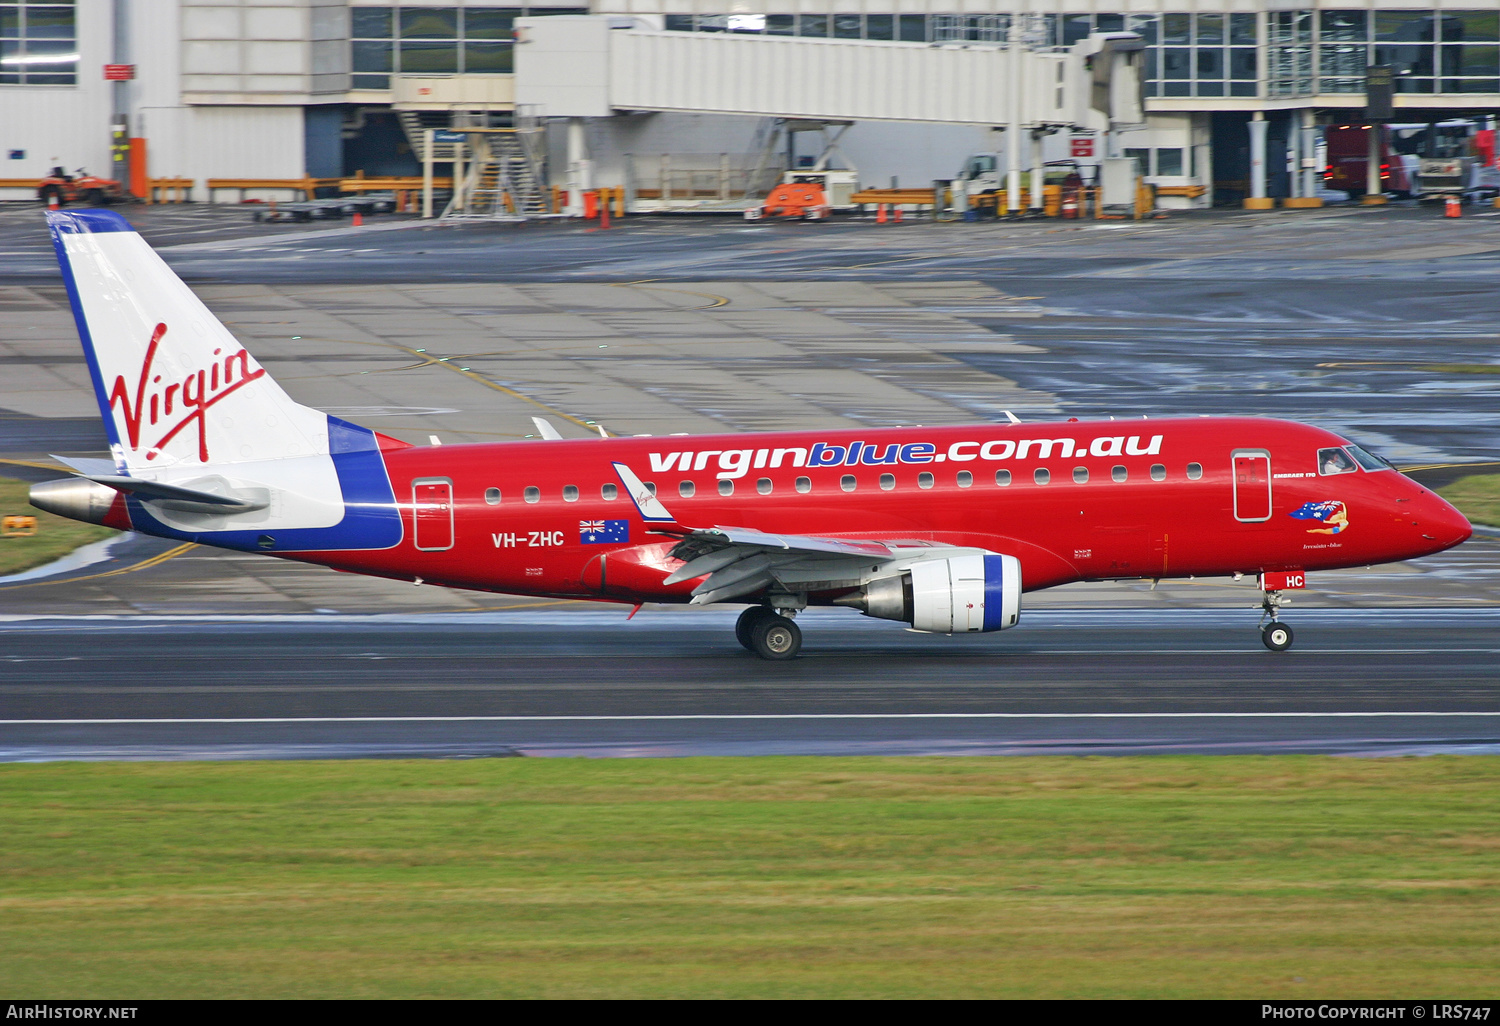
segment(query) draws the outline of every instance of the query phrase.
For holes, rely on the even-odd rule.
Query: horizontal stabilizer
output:
[[[85,476],[92,476],[96,475],[111,476],[116,475],[119,469],[112,460],[96,458],[70,457],[57,456],[53,454],[51,458],[65,465],[80,475]]]
[[[145,500],[159,500],[169,502],[176,508],[194,512],[213,512],[223,514],[250,512],[266,508],[269,504],[152,481],[130,477],[83,475],[89,480]]]

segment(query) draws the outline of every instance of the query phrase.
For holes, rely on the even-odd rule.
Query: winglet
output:
[[[546,440],[561,440],[563,437],[551,422],[544,418],[535,416],[531,418],[542,438]]]
[[[651,490],[646,487],[627,465],[615,461],[612,465],[641,516],[647,523],[675,523],[675,519]]]
[[[1021,419],[1015,415],[1011,410],[1002,410],[1009,423],[1014,424],[1018,424],[1022,423]]]

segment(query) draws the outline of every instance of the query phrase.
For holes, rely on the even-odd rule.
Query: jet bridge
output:
[[[1067,51],[1040,50],[1000,43],[921,43],[772,36],[756,34],[668,32],[645,29],[633,18],[613,16],[559,16],[516,19],[515,100],[542,117],[600,117],[636,111],[736,114],[819,120],[875,120],[1021,127],[1074,126],[1107,129],[1110,122],[1142,122],[1134,52],[1118,44],[1131,34],[1091,37]],[[1128,100],[1134,95],[1134,112],[1097,110],[1100,97]]]
[[[516,19],[515,102],[536,116],[568,119],[568,213],[581,213],[583,193],[592,187],[592,163],[587,154],[582,120],[636,112],[706,113],[780,118],[784,123],[873,121],[918,122],[1004,127],[1012,137],[1045,129],[1080,127],[1104,131],[1145,122],[1138,62],[1143,41],[1133,33],[1094,34],[1065,51],[1026,46],[1019,23],[1014,41],[926,43],[659,31],[629,16],[558,16]],[[1011,146],[1009,194],[1013,207],[1020,193],[1019,146]]]

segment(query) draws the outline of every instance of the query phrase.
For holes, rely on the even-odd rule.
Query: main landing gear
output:
[[[1279,652],[1289,649],[1294,642],[1294,632],[1289,626],[1279,620],[1279,614],[1283,601],[1280,590],[1263,591],[1261,638],[1265,647],[1272,651]],[[1266,623],[1266,617],[1271,618]]]
[[[740,615],[735,628],[736,638],[743,647],[764,659],[780,661],[792,659],[799,653],[802,639],[800,630],[790,617],[784,616],[767,606],[751,606]]]

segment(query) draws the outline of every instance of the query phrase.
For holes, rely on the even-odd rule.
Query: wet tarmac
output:
[[[348,228],[254,226],[240,209],[132,209],[126,212],[298,399],[414,441],[522,438],[540,406],[575,436],[596,418],[627,434],[985,421],[1011,410],[1028,419],[1233,413],[1290,417],[1327,426],[1389,456],[1431,484],[1500,469],[1499,219],[1488,212],[1446,224],[1429,209],[1402,207],[1259,215],[1215,213],[1140,223],[744,225],[725,221],[634,219],[607,233],[574,225]],[[804,659],[768,666],[738,650],[727,630],[734,614],[649,609],[628,626],[616,610],[374,581],[284,562],[132,538],[99,562],[41,581],[0,582],[0,758],[863,752],[1323,751],[1362,754],[1500,750],[1500,537],[1488,535],[1428,561],[1318,575],[1289,612],[1299,643],[1281,657],[1259,646],[1253,588],[1227,580],[1079,585],[1028,596],[1022,629],[984,638],[933,639],[849,614],[809,614]],[[0,204],[0,450],[12,477],[49,478],[47,453],[96,451],[101,434],[54,262],[33,208]]]
[[[574,612],[358,617],[55,619],[6,623],[0,631],[0,759],[330,757],[378,754],[439,756],[805,753],[913,754],[1199,752],[1326,752],[1371,755],[1448,751],[1500,753],[1500,609],[1480,611],[1303,611],[1296,648],[1277,655],[1260,646],[1249,611],[1050,611],[1027,614],[1020,628],[997,635],[947,640],[835,612],[806,614],[804,657],[787,664],[764,663],[737,647],[727,612],[663,612],[626,623],[620,614]]]

